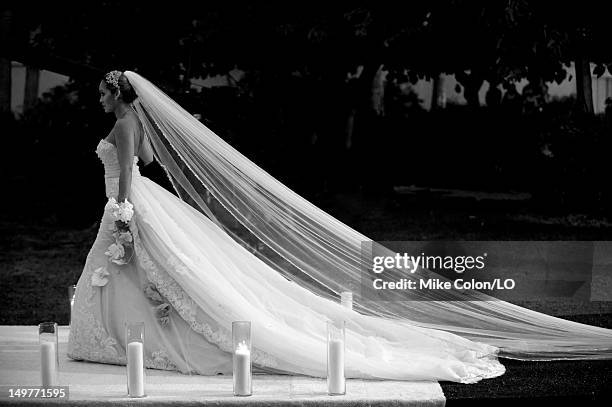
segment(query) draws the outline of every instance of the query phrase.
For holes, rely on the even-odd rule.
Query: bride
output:
[[[77,285],[67,354],[72,359],[126,365],[124,323],[137,320],[145,323],[145,367],[202,375],[231,374],[231,321],[251,320],[253,333],[252,359],[255,371],[326,377],[326,320],[346,320],[346,377],[404,380],[444,380],[469,383],[502,375],[505,370],[498,356],[530,360],[611,358],[612,352],[612,331],[547,316],[474,292],[459,295],[422,293],[413,298],[378,300],[360,294],[368,264],[363,249],[370,254],[376,244],[297,195],[231,147],[143,77],[133,72],[111,71],[99,84],[101,106],[118,119],[107,137],[99,141],[96,152],[104,167],[106,194],[109,201],[104,210],[98,232]],[[146,165],[155,159],[162,165],[178,197],[139,173],[138,159]],[[355,310],[342,306],[337,300],[340,291],[355,292]],[[118,209],[133,210],[133,218],[117,220]],[[388,249],[375,247],[377,251],[392,254]]]

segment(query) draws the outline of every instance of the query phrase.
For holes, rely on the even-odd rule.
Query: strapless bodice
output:
[[[118,193],[118,186],[120,173],[120,169],[116,147],[111,143],[102,138],[96,147],[96,153],[104,165],[106,190],[107,197],[116,197]],[[140,176],[139,168],[137,164],[138,160],[138,156],[134,156],[133,160],[132,177],[136,177]]]

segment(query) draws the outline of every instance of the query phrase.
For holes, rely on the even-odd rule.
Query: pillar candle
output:
[[[127,349],[128,389],[128,393],[130,397],[140,397],[144,396],[144,374],[143,351],[143,344],[140,342],[130,342]]]
[[[247,347],[239,346],[235,352],[233,362],[234,386],[234,394],[239,395],[250,395],[252,391],[251,384],[251,362],[250,353]]]
[[[344,394],[345,392],[344,358],[344,343],[340,340],[330,340],[328,346],[329,346],[328,351],[328,392],[334,394]]]
[[[57,359],[55,343],[51,342],[44,342],[40,344],[41,358],[41,378],[43,387],[54,386],[58,386],[57,379]]]

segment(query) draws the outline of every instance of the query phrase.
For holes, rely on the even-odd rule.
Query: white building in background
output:
[[[245,72],[238,69],[233,69],[225,75],[217,75],[213,77],[209,76],[205,78],[191,78],[191,88],[197,91],[203,89],[201,88],[206,88],[222,86],[232,86],[236,83],[243,79]]]
[[[12,61],[11,84],[11,111],[16,114],[21,114],[23,111],[24,98],[25,92],[26,70],[26,66],[16,61]],[[46,92],[56,86],[65,85],[68,81],[70,77],[45,70],[40,70],[38,93],[38,97],[40,97]]]
[[[612,96],[612,75],[607,71],[599,78],[592,74],[593,103],[595,113],[603,113],[605,108],[605,99]],[[567,76],[565,80],[561,84],[547,82],[550,99],[561,98],[576,94],[575,70],[573,62],[570,67],[566,68]],[[443,98],[448,103],[465,104],[466,101],[463,95],[463,87],[461,87],[461,92],[457,93],[455,89],[458,83],[453,75],[442,75],[443,79]],[[431,101],[433,90],[433,81],[420,80],[415,85],[411,85],[413,90],[417,93],[422,100],[421,104],[426,109],[431,108]],[[486,80],[478,93],[481,105],[485,105],[485,97],[490,85]],[[525,79],[517,84],[517,89],[521,94],[523,89],[529,82]],[[591,72],[594,68],[594,64],[591,64]]]
[[[23,64],[14,61],[12,65],[12,91],[11,110],[19,115],[23,110],[26,68]],[[612,75],[607,72],[599,78],[592,76],[594,113],[603,113],[605,108],[605,99],[612,96]],[[233,82],[241,81],[243,74],[240,70],[234,70],[228,75],[202,79],[192,79],[192,88],[196,89],[204,87],[223,86],[231,86]],[[575,94],[575,71],[573,64],[567,69],[568,75],[562,84],[548,83],[550,99],[559,98]],[[443,98],[446,103],[466,104],[462,86],[460,93],[455,90],[457,83],[453,75],[443,75]],[[70,77],[41,69],[40,74],[38,93],[39,97],[53,87],[66,84]],[[409,85],[419,96],[425,109],[429,109],[431,104],[433,81],[420,80],[415,85]],[[490,85],[485,81],[479,92],[480,102],[485,105],[485,97]],[[528,82],[524,80],[517,84],[517,88],[520,93]]]

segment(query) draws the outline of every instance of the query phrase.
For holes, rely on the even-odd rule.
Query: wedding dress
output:
[[[231,321],[251,320],[253,340],[252,361],[258,371],[326,377],[326,321],[346,320],[346,377],[404,380],[445,380],[468,383],[502,375],[505,370],[497,356],[531,360],[572,359],[603,359],[612,357],[612,331],[571,322],[519,307],[473,291],[458,296],[424,292],[409,301],[372,301],[356,298],[354,311],[339,304],[340,291],[358,289],[367,263],[360,255],[365,243],[372,241],[303,199],[240,154],[142,76],[130,71],[124,72],[139,97],[133,105],[157,160],[162,165],[178,197],[140,174],[135,156],[129,201],[134,204],[134,217],[130,225],[134,238],[134,256],[127,265],[116,265],[104,253],[113,241],[109,211],[105,208],[98,233],[77,285],[69,339],[68,356],[75,359],[118,364],[126,363],[124,322],[145,321],[145,363],[147,367],[206,375],[231,373]],[[101,139],[96,151],[104,166],[107,198],[118,196],[119,167],[115,145]]]
[[[371,316],[363,316],[335,302],[318,296],[283,277],[234,240],[205,216],[140,173],[135,156],[130,197],[135,213],[132,228],[135,252],[133,261],[123,266],[110,262],[105,252],[114,239],[111,234],[113,224],[108,209],[104,212],[95,242],[88,255],[84,269],[77,285],[70,329],[68,356],[74,359],[117,364],[126,364],[124,323],[130,321],[145,321],[145,367],[206,375],[231,374],[231,321],[236,320],[254,320],[252,361],[256,370],[326,377],[326,320],[336,318],[353,319],[353,324],[347,326],[346,363],[347,377],[396,379],[401,380],[448,380],[468,383],[503,374],[504,368],[496,359],[497,348],[465,339],[449,333],[414,326],[400,330],[389,320],[387,332],[370,325]],[[104,165],[107,197],[117,197],[119,169],[116,146],[102,139],[95,150]],[[183,280],[185,262],[199,267],[207,301],[198,304],[189,294],[194,287]],[[172,308],[165,325],[156,315],[156,303],[144,293],[151,283]],[[253,289],[265,281],[265,293]],[[277,340],[265,340],[270,337],[281,338],[283,346],[277,346]]]

